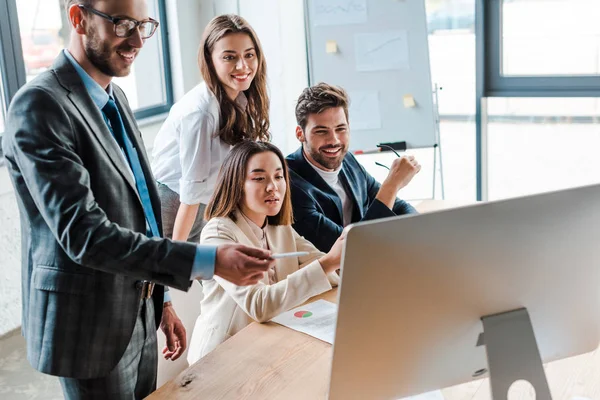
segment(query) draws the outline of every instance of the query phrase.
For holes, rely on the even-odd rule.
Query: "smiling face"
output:
[[[267,216],[275,216],[280,212],[286,191],[286,181],[284,175],[283,167],[279,158],[276,154],[270,151],[265,151],[254,155],[249,159],[246,169],[246,177],[244,183],[244,194],[240,206],[242,212],[255,223],[259,226],[263,226]]]
[[[319,113],[309,114],[306,121],[306,126],[304,130],[299,126],[296,129],[296,135],[299,141],[302,142],[304,152],[306,156],[312,164],[326,171],[332,171],[339,168],[348,150],[349,136],[349,129],[346,115],[342,107],[331,107]]]
[[[217,76],[225,91],[230,99],[235,100],[241,91],[248,90],[257,71],[259,63],[255,46],[251,38],[247,33],[231,33],[226,35],[216,42],[212,51],[211,58]]]
[[[120,38],[116,36],[113,22],[87,11],[82,11],[76,7],[75,9],[82,13],[82,20],[85,25],[82,41],[83,49],[91,65],[104,75],[108,77],[120,77],[127,76],[130,72],[132,64],[143,46],[145,41],[137,29],[129,38]],[[139,21],[148,20],[147,8],[145,0],[107,0],[94,2],[93,6],[96,10],[114,17],[129,18]]]

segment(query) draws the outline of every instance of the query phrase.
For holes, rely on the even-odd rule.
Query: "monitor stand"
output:
[[[506,400],[508,396],[508,390],[515,381],[520,380],[528,381],[534,388],[537,400],[548,400],[552,399],[538,348],[529,315],[525,308],[483,317],[482,318],[484,332],[477,345],[485,345],[486,349],[492,397],[495,400]]]

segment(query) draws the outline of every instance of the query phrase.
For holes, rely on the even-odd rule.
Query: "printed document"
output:
[[[331,344],[333,344],[335,333],[337,310],[337,305],[323,299],[304,305],[283,313],[272,319],[272,321],[279,324],[300,332],[304,333]]]

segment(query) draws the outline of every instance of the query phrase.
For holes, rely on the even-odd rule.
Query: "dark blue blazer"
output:
[[[340,198],[307,161],[301,148],[287,156],[286,160],[290,171],[292,203],[294,215],[294,229],[322,251],[327,253],[343,231],[343,211],[342,202]],[[351,153],[347,153],[343,161],[339,177],[354,202],[351,223],[417,212],[410,204],[402,200],[397,199],[392,210],[375,198],[381,186],[364,168]]]

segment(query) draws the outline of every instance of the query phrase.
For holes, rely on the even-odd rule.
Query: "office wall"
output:
[[[12,189],[6,167],[1,165],[0,170],[0,226],[3,226],[0,230],[0,294],[0,327],[0,337],[5,334],[19,327],[21,323],[21,298],[20,279],[21,275],[20,252],[20,236],[19,217],[17,205]]]
[[[303,1],[299,0],[286,1],[270,0],[239,0],[239,14],[245,18],[254,28],[261,42],[266,57],[268,73],[268,81],[271,104],[270,117],[272,140],[282,150],[284,154],[288,154],[297,148],[299,144],[295,137],[295,106],[297,99],[301,92],[308,84],[308,79]]]

